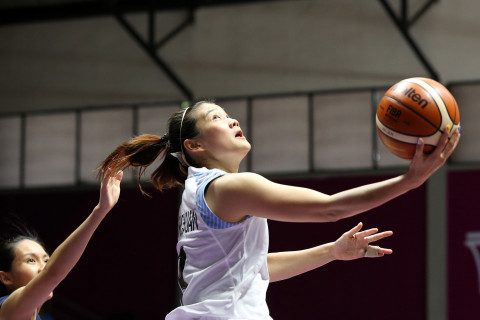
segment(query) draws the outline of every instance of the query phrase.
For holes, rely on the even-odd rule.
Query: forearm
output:
[[[338,206],[339,211],[332,211],[336,218],[345,218],[370,209],[380,205],[404,193],[421,185],[437,170],[442,166],[453,151],[458,143],[460,136],[457,129],[451,139],[448,141],[448,130],[444,130],[443,135],[436,147],[435,151],[428,155],[423,154],[423,141],[420,139],[417,145],[416,153],[411,162],[409,171],[401,176],[376,183],[345,191],[332,196],[332,203],[340,203],[346,206]]]
[[[402,175],[393,178],[340,192],[330,196],[327,206],[319,214],[325,212],[332,218],[328,221],[334,221],[352,216],[369,210],[379,206],[415,188],[420,184],[413,183],[406,175]]]
[[[88,243],[93,233],[105,216],[106,212],[96,207],[85,221],[56,249],[43,270],[25,286],[14,292],[10,297],[8,302],[9,306],[9,317],[17,316],[21,319],[21,314],[32,312],[46,301],[51,293],[73,268],[76,263],[80,258]]]
[[[104,174],[100,190],[100,198],[99,202],[88,217],[55,251],[52,255],[45,269],[48,270],[48,276],[52,278],[50,282],[56,283],[55,286],[66,276],[78,261],[83,253],[90,239],[97,228],[106,215],[115,205],[118,200],[120,192],[120,183],[124,173],[120,171],[113,176],[109,170]]]
[[[54,251],[47,264],[44,271],[47,271],[48,276],[53,283],[51,283],[54,287],[65,278],[67,274],[71,271],[82,255],[93,234],[107,213],[106,209],[101,209],[97,205],[84,222]]]
[[[334,242],[303,250],[272,253],[269,253],[267,257],[268,268],[270,277],[270,282],[278,281],[290,278],[295,276],[312,270],[322,266],[334,260],[333,250],[334,248]]]
[[[118,200],[120,192],[120,183],[123,176],[122,170],[113,176],[108,170],[104,175],[100,190],[100,199],[98,204],[87,218],[54,252],[41,272],[36,276],[26,285],[15,290],[5,302],[1,311],[4,316],[9,319],[24,319],[31,314],[48,299],[54,289],[68,274],[79,260],[92,236],[95,231],[108,212],[112,209]]]

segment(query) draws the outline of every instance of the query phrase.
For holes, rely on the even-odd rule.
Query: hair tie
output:
[[[170,134],[166,133],[161,137],[160,142],[167,142],[169,139],[169,135]]]

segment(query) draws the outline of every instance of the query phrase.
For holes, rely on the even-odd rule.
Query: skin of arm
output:
[[[42,304],[50,297],[52,292],[73,268],[80,258],[94,232],[108,212],[112,209],[118,200],[120,189],[120,183],[124,173],[120,171],[114,176],[110,176],[109,171],[105,174],[102,182],[99,202],[87,218],[53,253],[44,269],[25,286],[17,289],[7,299],[0,310],[0,319],[19,320],[29,319]]]
[[[423,184],[436,170],[442,166],[455,148],[460,136],[458,130],[448,140],[448,132],[445,130],[434,152],[428,155],[423,153],[423,141],[420,139],[408,173],[386,180],[343,191],[332,195],[328,195],[309,189],[278,184],[254,173],[239,173],[222,176],[211,183],[205,194],[207,203],[214,213],[223,220],[229,222],[235,222],[242,221],[248,215],[258,216],[274,220],[289,222],[330,222],[349,217],[367,211],[393,199]]]
[[[364,224],[360,223],[358,225],[343,234],[340,238],[335,241],[304,250],[269,253],[267,257],[267,261],[270,278],[270,282],[281,281],[315,269],[335,260],[352,260],[364,257],[367,251],[372,253],[371,257],[381,257],[387,254],[391,254],[392,250],[369,245],[370,243],[394,234],[390,231],[378,233],[378,229],[374,228],[359,232]]]

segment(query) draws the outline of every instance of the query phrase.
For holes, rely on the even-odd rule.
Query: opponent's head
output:
[[[0,297],[9,294],[20,287],[24,286],[34,278],[44,267],[49,257],[43,245],[36,236],[28,236],[20,235],[0,241]]]

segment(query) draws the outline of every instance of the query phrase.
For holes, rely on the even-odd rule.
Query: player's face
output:
[[[12,264],[11,272],[8,272],[11,283],[10,288],[16,289],[26,285],[43,270],[49,258],[49,256],[41,245],[34,241],[26,239],[18,242],[15,252],[15,258]]]
[[[247,154],[251,147],[241,129],[238,121],[229,117],[225,110],[216,104],[208,103],[204,103],[196,110],[197,114],[197,127],[200,132],[200,136],[195,139],[207,152],[208,157],[218,160],[229,159],[230,156],[241,160]]]

